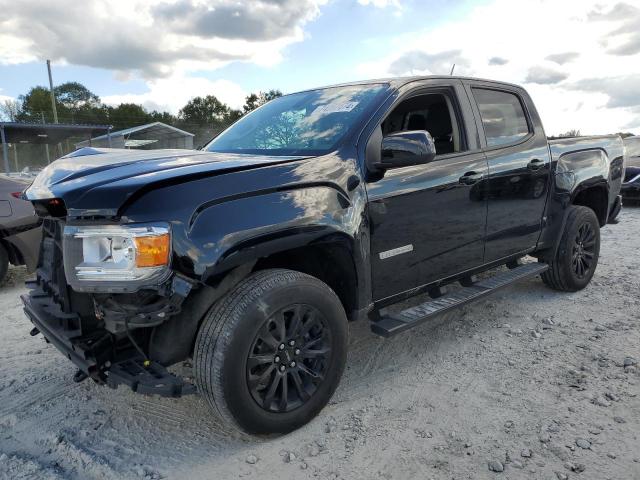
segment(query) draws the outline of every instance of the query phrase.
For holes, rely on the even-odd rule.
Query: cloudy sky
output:
[[[233,106],[239,106],[248,92],[278,88],[286,92],[327,84],[370,78],[424,74],[447,74],[455,62],[455,73],[522,83],[535,99],[549,135],[575,129],[587,134],[629,131],[640,133],[640,0],[613,1],[565,0],[119,0],[0,0],[0,99],[14,98],[35,85],[46,85],[45,58],[53,60],[54,82],[79,81],[110,103],[129,101],[175,112],[192,96],[213,94]]]

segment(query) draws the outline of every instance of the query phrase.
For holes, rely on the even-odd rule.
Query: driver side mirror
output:
[[[433,161],[436,155],[436,148],[432,137],[427,131],[421,130],[415,130],[413,131],[405,131],[393,133],[383,137],[382,142],[382,150],[380,160],[375,166],[381,169],[388,169],[423,164]]]

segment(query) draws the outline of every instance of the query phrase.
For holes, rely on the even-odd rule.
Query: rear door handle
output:
[[[543,160],[539,159],[533,159],[528,163],[527,168],[530,170],[537,170],[543,167],[545,163]]]
[[[482,179],[484,174],[473,171],[469,171],[459,178],[459,183],[465,185],[472,185],[476,183]]]

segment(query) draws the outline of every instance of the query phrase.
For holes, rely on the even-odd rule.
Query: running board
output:
[[[499,289],[521,280],[541,274],[549,268],[548,264],[540,263],[527,263],[508,270],[500,272],[491,277],[480,280],[453,292],[404,310],[398,313],[381,316],[380,320],[371,323],[371,329],[373,333],[386,337],[390,337],[444,313],[483,298]]]

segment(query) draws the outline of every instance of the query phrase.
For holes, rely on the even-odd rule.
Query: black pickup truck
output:
[[[43,237],[36,279],[22,298],[35,335],[40,333],[78,367],[75,380],[91,379],[113,387],[127,385],[139,393],[178,396],[197,391],[206,398],[214,413],[231,426],[252,433],[287,432],[308,422],[325,406],[338,385],[346,361],[348,320],[369,320],[373,332],[388,338],[442,313],[478,299],[515,281],[537,275],[552,289],[572,292],[587,287],[598,263],[601,228],[618,206],[625,150],[619,137],[585,137],[549,143],[529,94],[518,86],[492,81],[453,77],[423,77],[363,82],[310,90],[283,96],[246,115],[199,151],[174,150],[138,151],[83,148],[49,165],[24,193],[43,219]],[[391,315],[386,307],[425,292],[430,300]],[[166,369],[192,358],[195,385]],[[492,276],[475,274],[504,265]],[[538,261],[520,262],[526,255]]]

